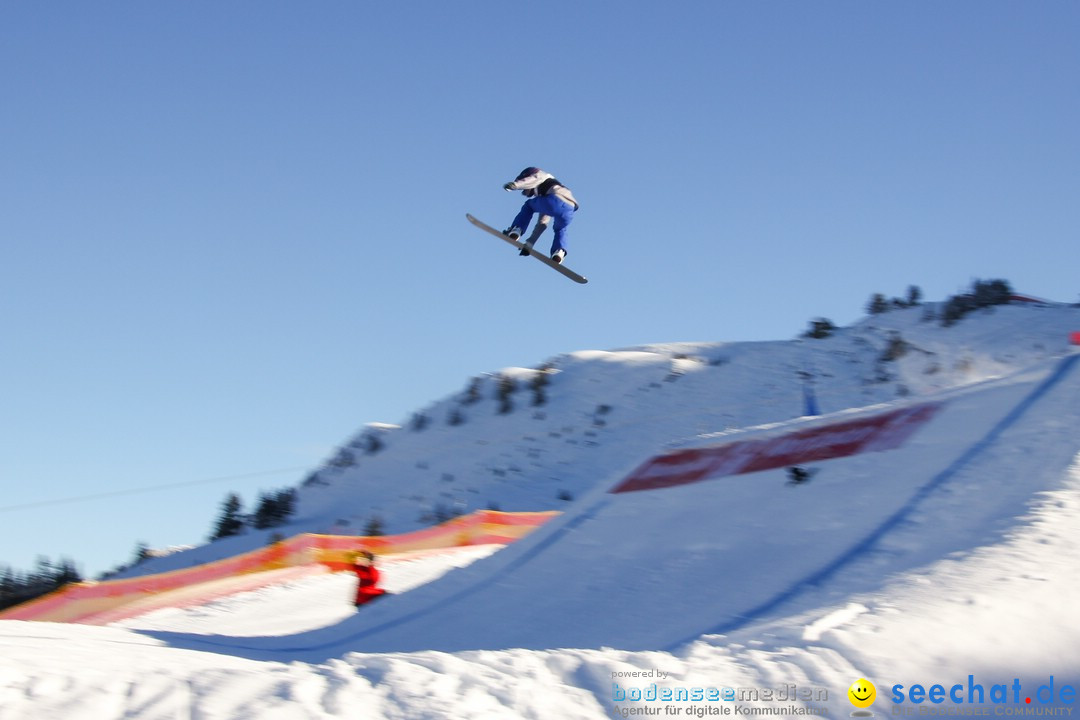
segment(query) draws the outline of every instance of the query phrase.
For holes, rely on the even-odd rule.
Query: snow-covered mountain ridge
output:
[[[419,411],[404,425],[367,424],[299,489],[299,510],[292,523],[274,533],[308,532],[359,534],[377,517],[387,533],[407,532],[452,514],[490,507],[508,511],[562,509],[595,486],[627,472],[658,450],[702,434],[785,421],[808,413],[808,392],[814,408],[823,413],[924,396],[1016,372],[1067,351],[1070,332],[1080,326],[1080,311],[1073,307],[1012,305],[975,312],[952,327],[942,327],[923,306],[873,315],[826,338],[763,342],[717,342],[652,344],[609,351],[579,351],[557,356],[532,369],[510,368],[473,378],[465,387]],[[272,531],[253,531],[141,565],[129,574],[142,574],[195,565],[265,544]]]

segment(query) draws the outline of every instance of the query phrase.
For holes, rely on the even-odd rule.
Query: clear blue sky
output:
[[[426,404],[464,387],[471,376],[513,365],[532,367],[561,352],[669,341],[790,339],[818,315],[846,325],[860,316],[872,292],[901,296],[912,283],[936,300],[962,289],[973,278],[1007,278],[1020,291],[1071,302],[1080,294],[1080,81],[1080,4],[1069,2],[586,2],[499,2],[0,3],[0,563],[28,570],[38,554],[72,556],[89,575],[127,560],[139,540],[155,546],[202,541],[230,490],[253,502],[257,491],[296,483],[367,421],[402,422]],[[466,224],[466,211],[505,228],[523,199],[500,188],[527,164],[547,168],[572,189],[583,206],[571,228],[569,264],[592,280],[580,287]],[[285,472],[105,499],[18,509],[12,506],[281,469]]]

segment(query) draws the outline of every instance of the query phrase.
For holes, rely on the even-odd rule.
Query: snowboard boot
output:
[[[504,234],[510,237],[515,240],[519,239],[522,234],[522,230],[517,227],[510,227],[504,231],[503,230]]]
[[[552,261],[557,264],[561,264],[567,253],[564,249],[560,249],[555,251],[551,256]]]

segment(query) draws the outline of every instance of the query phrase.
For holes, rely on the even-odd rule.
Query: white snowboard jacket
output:
[[[534,173],[517,179],[503,186],[508,191],[520,190],[528,197],[535,197],[552,195],[569,204],[576,210],[580,207],[578,203],[569,189],[563,185],[549,173],[539,169]]]

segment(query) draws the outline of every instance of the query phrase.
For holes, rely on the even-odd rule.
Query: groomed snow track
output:
[[[673,649],[706,634],[724,634],[820,600],[840,576],[842,591],[873,590],[889,575],[973,546],[956,546],[957,532],[941,536],[920,527],[930,507],[973,529],[966,537],[1002,531],[1001,521],[1021,515],[1034,489],[1054,484],[1046,478],[1063,475],[1078,448],[1061,439],[1064,434],[1077,435],[1075,423],[1046,421],[1056,415],[1047,403],[1075,406],[1080,387],[1075,367],[1080,355],[1073,354],[1038,369],[946,395],[942,409],[902,447],[885,452],[854,455],[823,462],[812,483],[790,488],[781,468],[659,490],[613,495],[608,492],[630,469],[619,474],[532,535],[498,553],[431,584],[369,608],[338,625],[285,638],[236,638],[151,632],[174,645],[260,658],[311,660],[339,656],[346,652],[449,651],[514,648],[613,647],[630,650]],[[1026,481],[995,488],[978,488],[979,464],[1005,462],[1019,452],[1025,459]],[[785,426],[793,432],[806,422],[793,421]]]

